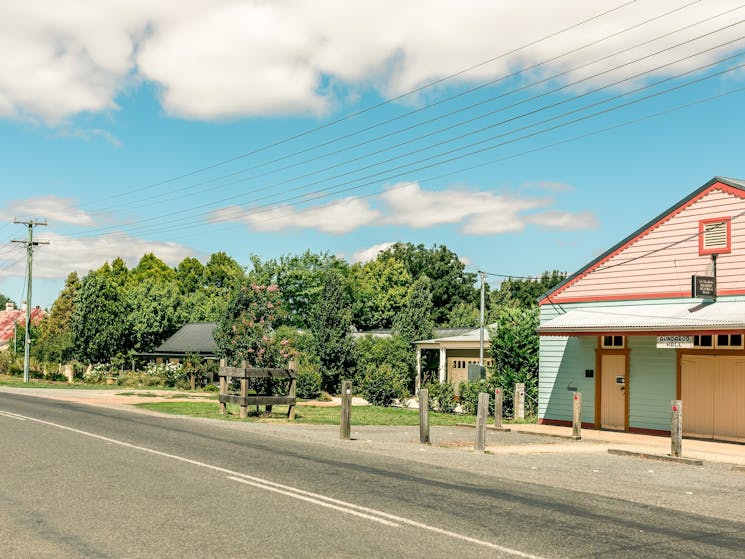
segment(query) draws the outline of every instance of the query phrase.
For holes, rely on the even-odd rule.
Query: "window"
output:
[[[694,335],[694,348],[743,349],[744,345],[743,342],[744,338],[742,334],[718,334],[714,335]]]
[[[731,217],[702,220],[699,223],[699,254],[702,255],[727,253],[731,252]]]
[[[607,336],[601,336],[601,348],[624,348],[624,337],[616,335],[609,335]]]

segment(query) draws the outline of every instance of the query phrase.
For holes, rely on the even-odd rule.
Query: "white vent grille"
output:
[[[726,220],[721,222],[705,223],[703,226],[703,246],[704,250],[722,249],[726,249],[728,245],[727,230],[727,224]]]

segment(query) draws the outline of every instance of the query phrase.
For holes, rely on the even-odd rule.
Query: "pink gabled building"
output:
[[[16,325],[22,327],[25,325],[26,315],[25,309],[16,309],[12,303],[7,303],[4,311],[0,311],[0,349],[11,344],[13,339]],[[35,307],[31,312],[31,320],[32,324],[38,323],[47,313],[39,307]]]
[[[672,400],[683,400],[683,427],[685,435],[706,438],[745,441],[745,253],[745,181],[716,177],[600,255],[544,296],[541,302],[539,389],[539,421],[550,424],[569,424],[572,416],[572,393],[577,391],[583,394],[583,423],[588,427],[663,434],[670,432]]]

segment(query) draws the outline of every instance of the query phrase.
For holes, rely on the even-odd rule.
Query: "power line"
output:
[[[240,216],[252,215],[279,208],[278,204],[299,199],[309,201],[399,178],[404,174],[424,170],[495,149],[565,127],[663,95],[739,69],[742,64],[645,96],[623,103],[565,122],[501,142],[483,147],[436,162],[431,161],[448,156],[527,129],[561,118],[597,105],[622,98],[713,66],[719,65],[724,61],[742,56],[745,52],[739,53],[641,87],[560,115],[535,123],[431,156],[351,180],[325,187],[312,192],[284,198],[271,205],[260,206],[249,211],[241,209],[236,210],[216,222]],[[144,231],[173,230],[161,227],[180,220],[182,225],[173,229],[183,228],[183,220],[174,219]],[[172,215],[186,213],[194,209],[193,208],[172,212]],[[376,180],[353,186],[348,185],[372,178]],[[310,185],[301,185],[285,192],[294,192]],[[213,206],[236,197],[231,197],[206,205]],[[161,218],[147,218],[136,223],[143,223]],[[399,171],[383,177],[379,176]],[[415,165],[419,167],[406,169]],[[254,199],[254,202],[265,198]]]
[[[484,66],[572,30],[622,9],[637,2],[639,0],[629,0],[619,5],[545,36],[527,43],[481,62],[403,93],[390,99],[385,100],[302,132],[238,155],[165,180],[129,190],[125,193],[116,194],[97,200],[103,201],[153,188],[195,175],[280,146],[357,117],[443,83],[480,67]]]

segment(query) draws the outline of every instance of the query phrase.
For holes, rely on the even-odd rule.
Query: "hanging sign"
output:
[[[716,298],[716,278],[712,276],[701,276],[693,275],[691,283],[692,289],[692,298]]]
[[[656,347],[659,349],[667,349],[690,348],[694,347],[694,336],[678,335],[669,335],[667,336],[658,336]]]

